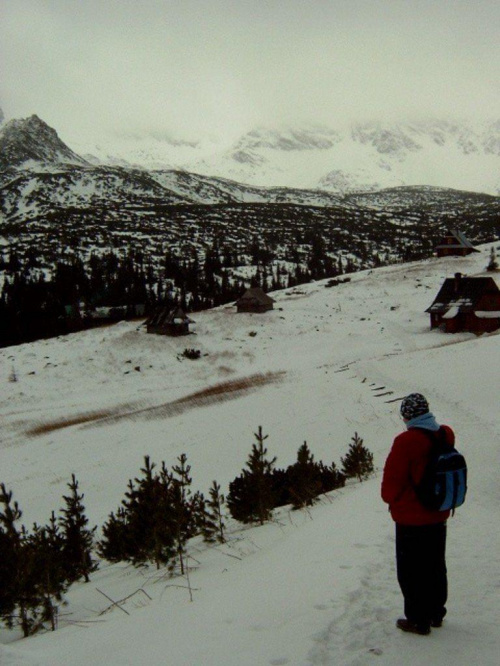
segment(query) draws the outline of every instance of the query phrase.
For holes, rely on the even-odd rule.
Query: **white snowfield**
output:
[[[195,335],[177,339],[148,334],[135,321],[0,350],[0,479],[13,491],[27,525],[48,521],[51,509],[58,510],[72,473],[78,478],[91,524],[101,526],[123,497],[128,479],[138,475],[145,455],[171,466],[183,451],[192,467],[193,489],[206,493],[214,478],[227,494],[228,484],[244,467],[259,425],[263,427],[269,452],[283,468],[295,461],[297,450],[305,440],[318,461],[339,463],[356,431],[374,455],[378,473],[364,483],[353,482],[325,497],[308,511],[277,510],[271,523],[248,528],[228,519],[228,543],[209,547],[198,538],[189,543],[191,602],[185,577],[169,578],[163,570],[102,563],[90,582],[73,585],[57,631],[26,639],[4,629],[0,633],[1,666],[265,666],[346,666],[497,665],[500,652],[500,533],[498,529],[500,498],[500,335],[447,334],[430,330],[426,312],[444,279],[458,271],[470,275],[485,274],[490,248],[485,245],[480,254],[464,258],[435,259],[354,274],[350,283],[326,289],[327,280],[274,293],[275,309],[264,314],[237,314],[233,305],[195,314]],[[469,493],[465,504],[448,523],[449,603],[445,625],[426,638],[397,631],[395,621],[402,613],[402,600],[395,575],[393,522],[380,498],[381,472],[394,436],[403,429],[396,399],[415,391],[425,393],[438,420],[452,426],[469,466]],[[201,358],[193,361],[180,356],[185,348],[200,349]],[[115,601],[129,599],[112,608],[103,593]],[[205,388],[222,385],[207,394]]]

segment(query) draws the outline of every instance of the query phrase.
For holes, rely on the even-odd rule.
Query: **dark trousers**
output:
[[[396,524],[396,550],[397,572],[398,581],[404,598],[404,611],[407,619],[420,625],[428,626],[431,621],[441,620],[446,614],[445,604],[447,599],[447,572],[445,559],[446,537],[446,522],[436,524],[420,526],[409,526]]]

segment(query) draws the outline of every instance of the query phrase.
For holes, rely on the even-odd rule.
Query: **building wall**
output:
[[[272,305],[268,306],[263,304],[259,304],[247,303],[237,303],[237,312],[252,312],[261,313],[273,309]]]
[[[445,247],[437,249],[437,257],[450,256],[465,256],[473,251],[467,248],[443,248]]]
[[[459,314],[451,319],[442,320],[445,322],[445,331],[448,333],[454,333],[466,330],[465,328],[466,324],[464,315]]]
[[[474,315],[471,315],[470,330],[478,333],[491,332],[497,330],[500,326],[500,317],[491,319],[487,318],[479,318]]]
[[[170,336],[176,336],[189,335],[189,326],[187,323],[182,325],[174,325],[152,326],[151,325],[147,327],[147,333],[152,333]]]
[[[451,319],[443,320],[446,333],[455,333],[464,331],[481,334],[482,333],[496,331],[500,326],[500,317],[491,319],[477,317],[473,312],[465,314],[460,314]]]
[[[430,313],[430,321],[431,329],[433,329],[439,327],[442,321],[442,317],[440,314],[436,313]]]

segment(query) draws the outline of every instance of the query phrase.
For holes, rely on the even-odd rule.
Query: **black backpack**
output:
[[[446,433],[442,427],[436,432],[425,429],[420,429],[432,442],[429,460],[420,483],[415,486],[417,497],[424,507],[431,510],[444,511],[453,510],[464,503],[467,490],[467,466],[464,456],[446,442]]]

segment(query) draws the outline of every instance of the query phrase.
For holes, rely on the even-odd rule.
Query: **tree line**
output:
[[[0,253],[0,276],[3,280],[0,291],[0,347],[23,343],[87,328],[99,321],[91,312],[102,306],[109,308],[108,317],[117,320],[136,316],[138,304],[146,314],[158,305],[173,307],[179,305],[187,312],[203,310],[237,300],[248,286],[260,286],[266,291],[286,288],[355,270],[358,266],[350,259],[333,259],[319,230],[313,229],[307,233],[307,252],[300,252],[293,246],[282,261],[278,261],[276,251],[256,238],[243,254],[238,254],[216,239],[201,252],[192,248],[183,255],[168,249],[158,258],[139,251],[120,252],[111,250],[85,257],[76,251],[49,262],[43,261],[33,249],[23,254],[11,249],[7,258]],[[249,278],[237,277],[232,271],[242,266],[251,266],[253,275]]]
[[[188,573],[187,541],[198,534],[209,544],[225,543],[227,510],[234,520],[244,523],[263,524],[271,519],[274,508],[289,505],[295,510],[311,506],[325,493],[344,486],[347,478],[365,479],[374,471],[373,456],[356,432],[345,456],[341,458],[341,469],[315,460],[306,442],[298,449],[296,462],[285,469],[275,467],[276,457],[270,458],[264,443],[267,437],[260,426],[244,469],[229,485],[227,497],[223,495],[219,484],[214,479],[207,498],[199,491],[192,492],[191,468],[184,453],[169,470],[163,461],[159,468],[146,456],[138,477],[130,480],[120,507],[110,514],[102,527],[100,540],[95,538],[97,526],[90,529],[78,483],[74,474],[68,484],[69,492],[63,497],[64,505],[57,517],[53,511],[46,526],[35,524],[30,532],[24,525],[18,526],[23,513],[4,483],[0,485],[0,617],[9,628],[20,627],[25,637],[43,629],[56,629],[64,595],[72,583],[82,580],[88,582],[92,573],[98,568],[97,556],[112,563],[127,562],[137,566],[152,564],[158,568],[166,567],[169,575]]]

